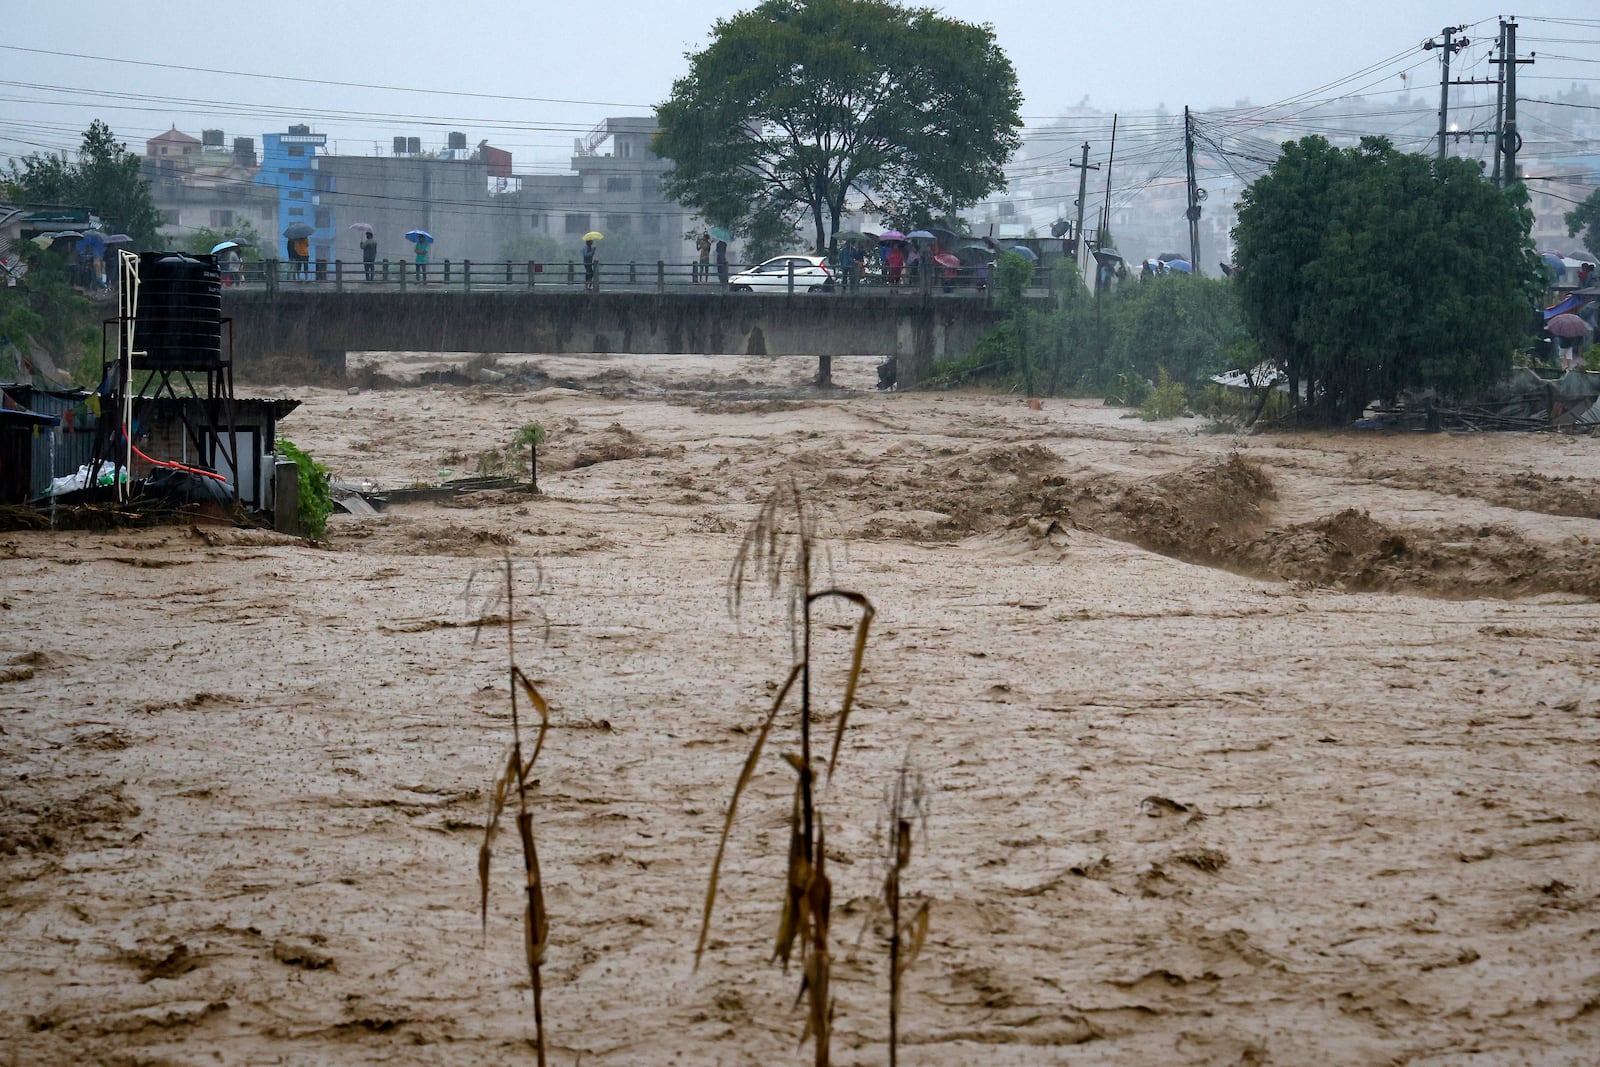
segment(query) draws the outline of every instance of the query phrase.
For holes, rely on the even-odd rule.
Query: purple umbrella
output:
[[[906,236],[898,230],[887,230],[879,235],[879,242],[884,242],[901,241],[906,240]]]
[[[1555,317],[1547,323],[1546,330],[1554,337],[1566,339],[1583,337],[1590,332],[1591,326],[1577,314],[1565,313]]]

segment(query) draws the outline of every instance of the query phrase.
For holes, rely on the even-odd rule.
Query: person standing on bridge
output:
[[[582,254],[586,291],[597,292],[597,269],[595,240],[591,239],[585,239]]]
[[[715,245],[716,266],[720,284],[726,289],[730,277],[727,244],[727,240],[718,240]]]
[[[431,241],[427,240],[417,240],[414,245],[414,262],[415,280],[420,283],[426,281],[428,257]]]
[[[378,245],[373,231],[368,229],[360,243],[365,277],[368,282],[373,282],[375,274],[375,267]]]
[[[698,257],[693,270],[693,282],[702,283],[708,281],[710,276],[710,258],[712,247],[712,242],[708,231],[703,230],[696,242],[696,248]]]

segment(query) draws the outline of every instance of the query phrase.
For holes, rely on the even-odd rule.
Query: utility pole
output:
[[[1075,262],[1081,275],[1083,270],[1087,244],[1083,228],[1086,204],[1088,171],[1101,169],[1099,164],[1089,165],[1087,161],[1090,145],[1086,141],[1082,146],[1082,162],[1069,164],[1074,168],[1080,169],[1080,187],[1078,192],[1075,237],[1076,235]]]
[[[1505,87],[1505,68],[1502,64],[1497,74],[1496,106],[1494,127],[1495,137],[1493,180],[1496,187],[1503,187],[1503,155],[1500,144],[1500,133],[1504,123]],[[1490,61],[1494,64],[1503,60],[1506,54],[1506,37],[1505,22],[1501,20],[1496,52],[1498,58]]]
[[[1189,107],[1186,105],[1184,114],[1187,187],[1188,200],[1186,214],[1188,222],[1190,245],[1190,264],[1196,274],[1202,273],[1199,257],[1199,232],[1198,223],[1202,213],[1195,169],[1193,124]]]
[[[1504,122],[1499,131],[1499,157],[1503,157],[1502,182],[1507,186],[1521,181],[1516,159],[1522,141],[1516,127],[1516,105],[1517,101],[1516,78],[1517,66],[1534,63],[1534,54],[1520,60],[1517,56],[1516,33],[1517,25],[1515,21],[1501,21],[1502,42],[1502,56],[1493,62],[1501,66],[1504,80]]]
[[[1453,54],[1467,47],[1470,42],[1466,39],[1454,40],[1454,34],[1465,30],[1466,26],[1446,26],[1441,31],[1443,41],[1442,45],[1431,38],[1423,42],[1423,50],[1442,49],[1441,103],[1439,109],[1438,148],[1437,153],[1440,160],[1445,158],[1447,141],[1450,71],[1450,59]]]

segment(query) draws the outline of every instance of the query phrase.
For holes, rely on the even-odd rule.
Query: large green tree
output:
[[[1466,398],[1508,372],[1513,351],[1528,335],[1530,285],[1538,275],[1538,262],[1528,235],[1532,220],[1521,185],[1498,191],[1470,160],[1403,154],[1382,138],[1364,138],[1358,148],[1337,150],[1318,136],[1285,145],[1282,156],[1267,174],[1248,187],[1241,201],[1235,235],[1242,311],[1261,350],[1285,368],[1295,397],[1303,396],[1315,417],[1332,423],[1357,417],[1370,401],[1396,398],[1402,391],[1430,388],[1447,397]]]
[[[889,0],[768,0],[753,9],[715,23],[708,48],[688,54],[690,69],[659,109],[655,152],[675,163],[664,183],[666,192],[716,223],[744,230],[779,215],[794,225],[808,215],[818,251],[830,246],[843,214],[858,206],[883,215],[954,213],[1006,184],[1002,167],[1020,144],[1019,91],[1015,72],[990,29],[945,18],[934,9],[903,7]]]
[[[85,132],[77,159],[70,162],[58,155],[35,153],[9,163],[0,180],[9,198],[17,203],[81,208],[93,212],[109,225],[133,237],[135,247],[154,247],[162,219],[153,202],[147,180],[140,173],[140,159],[116,139],[108,124],[96,119]]]
[[[1596,189],[1586,200],[1572,211],[1566,213],[1564,217],[1570,236],[1575,236],[1581,233],[1585,248],[1593,255],[1600,259],[1600,189]]]
[[[1175,381],[1190,389],[1205,384],[1207,376],[1225,369],[1244,332],[1236,289],[1229,280],[1209,279],[1194,274],[1170,273],[1140,284],[1119,286],[1109,310],[1112,321],[1110,355],[1115,365],[1130,367],[1145,379],[1156,381],[1163,370]]]

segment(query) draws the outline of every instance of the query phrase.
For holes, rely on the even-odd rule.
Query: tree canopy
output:
[[[147,182],[140,174],[140,158],[118,142],[108,124],[96,119],[85,132],[77,160],[72,163],[57,155],[34,153],[10,163],[0,178],[10,198],[20,203],[81,208],[94,212],[110,225],[132,237],[135,247],[154,247],[162,217],[154,205]]]
[[[989,28],[947,19],[931,8],[906,8],[888,0],[767,0],[752,10],[715,22],[709,47],[689,54],[690,72],[675,83],[670,98],[660,106],[654,151],[676,165],[663,182],[667,194],[702,212],[709,221],[747,231],[770,231],[775,216],[793,226],[809,215],[818,251],[830,245],[845,211],[858,205],[889,218],[916,212],[953,213],[1006,185],[1002,167],[1020,144],[1020,96],[1015,71]]]
[[[1600,189],[1597,189],[1572,211],[1565,213],[1564,220],[1567,226],[1569,235],[1575,236],[1581,233],[1585,248],[1593,255],[1600,259]]]
[[[1382,138],[1364,138],[1358,148],[1336,149],[1320,136],[1289,143],[1270,171],[1244,191],[1235,230],[1239,292],[1246,323],[1264,353],[1284,366],[1292,389],[1321,420],[1342,421],[1357,417],[1369,402],[1424,387],[1458,399],[1490,385],[1510,369],[1513,350],[1527,335],[1538,262],[1528,236],[1532,218],[1520,185],[1503,192],[1488,183],[1470,160],[1403,154]]]

